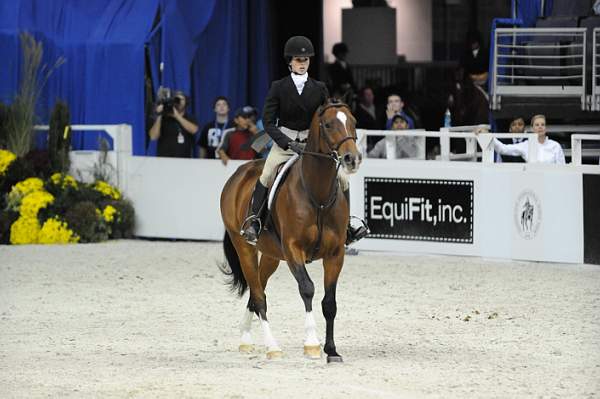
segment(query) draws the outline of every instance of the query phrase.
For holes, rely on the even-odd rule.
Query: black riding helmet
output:
[[[294,36],[287,40],[284,49],[284,58],[289,61],[294,57],[309,57],[314,56],[314,48],[311,41],[307,37],[303,36]]]

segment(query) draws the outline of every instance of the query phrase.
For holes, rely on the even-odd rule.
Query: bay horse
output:
[[[337,312],[336,295],[337,280],[344,263],[346,232],[349,220],[349,205],[339,187],[338,171],[341,166],[347,174],[356,173],[363,157],[356,145],[355,119],[346,104],[329,101],[317,110],[312,118],[305,151],[292,166],[271,207],[270,214],[271,222],[269,230],[263,230],[255,247],[247,243],[239,233],[246,216],[254,186],[262,171],[264,161],[252,161],[241,165],[226,183],[222,191],[220,202],[222,218],[226,229],[224,240],[224,251],[230,270],[222,269],[224,273],[231,276],[230,285],[241,297],[248,287],[250,294],[241,326],[242,337],[239,349],[243,352],[253,351],[254,347],[250,331],[253,314],[258,316],[263,332],[268,359],[282,357],[282,352],[271,332],[267,316],[265,289],[268,279],[277,268],[281,260],[285,260],[298,285],[300,295],[305,307],[305,329],[304,354],[311,358],[321,358],[321,350],[312,309],[312,300],[316,289],[304,265],[314,260],[322,259],[324,270],[324,284],[325,294],[321,304],[326,323],[326,338],[324,348],[328,362],[342,362],[342,357],[338,354],[334,341],[334,320]]]

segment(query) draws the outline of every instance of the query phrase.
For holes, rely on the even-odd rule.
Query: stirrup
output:
[[[359,218],[354,216],[350,216],[350,219],[348,227],[347,234],[346,245],[349,245],[367,236],[370,232],[369,228],[365,221]],[[360,221],[361,226],[356,227],[352,226],[351,221],[354,219]]]
[[[241,231],[240,229],[240,234],[246,241],[248,243],[252,245],[256,245],[258,240],[259,235],[262,229],[262,223],[260,217],[256,215],[250,215],[243,221]],[[254,223],[258,223],[258,229],[254,228]]]

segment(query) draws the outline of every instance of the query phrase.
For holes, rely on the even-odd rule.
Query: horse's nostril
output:
[[[352,154],[348,153],[346,153],[343,157],[343,162],[347,164],[348,164],[352,163],[353,159],[353,158]]]

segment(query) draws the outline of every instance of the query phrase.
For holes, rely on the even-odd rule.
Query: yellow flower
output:
[[[35,191],[25,196],[22,201],[19,210],[21,216],[28,217],[37,217],[39,210],[46,207],[46,206],[54,201],[54,197],[50,193],[43,191]]]
[[[20,216],[12,225],[10,231],[10,240],[11,244],[34,244],[38,242],[38,237],[40,230],[39,220],[35,217],[28,217]]]
[[[44,187],[43,181],[39,178],[35,177],[31,177],[14,185],[11,190],[11,195],[13,192],[17,192],[23,197],[30,193],[43,190],[43,185]]]
[[[32,193],[39,192],[44,192],[43,183],[42,179],[36,178],[29,178],[20,182],[13,186],[8,196],[7,201],[7,206],[9,210],[19,211],[23,200],[25,197]]]
[[[99,180],[97,180],[93,188],[97,191],[98,191],[104,195],[116,200],[120,199],[121,195],[121,194],[118,189],[112,186],[106,182]]]
[[[0,175],[4,175],[6,171],[12,162],[16,159],[16,155],[9,151],[0,149]]]
[[[113,206],[109,205],[107,205],[104,210],[103,209],[102,215],[104,219],[107,223],[113,222],[114,218],[114,217],[117,213],[117,211]]]
[[[52,175],[50,179],[54,185],[61,185],[62,188],[71,187],[76,189],[78,188],[77,181],[71,176],[67,174],[63,175],[63,174],[57,172]]]
[[[38,240],[40,244],[59,244],[76,243],[79,241],[79,237],[70,229],[68,227],[66,223],[61,221],[56,218],[51,218],[46,220],[39,233]]]

